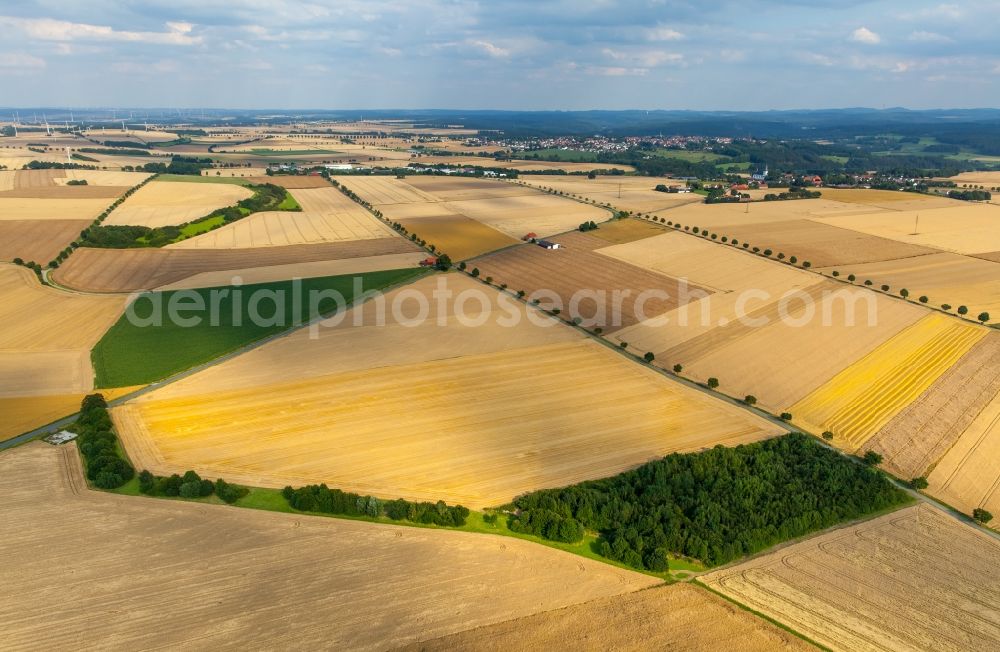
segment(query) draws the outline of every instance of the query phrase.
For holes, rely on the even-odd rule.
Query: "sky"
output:
[[[287,2],[279,0],[88,0],[25,0],[0,3],[0,106],[330,109],[401,108],[504,109],[648,109],[747,110],[865,107],[953,108],[1000,107],[1000,0],[971,0],[946,4],[916,0],[854,1],[691,2],[586,0],[462,2],[452,0]]]

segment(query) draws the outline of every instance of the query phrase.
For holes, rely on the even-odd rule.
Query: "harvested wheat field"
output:
[[[329,186],[325,188],[295,190],[294,195],[302,207],[303,212],[259,212],[199,236],[181,241],[168,247],[179,249],[221,249],[263,247],[398,237],[394,231],[336,189]]]
[[[592,200],[602,204],[609,204],[620,210],[625,210],[637,213],[658,213],[686,204],[703,202],[703,196],[691,193],[666,193],[653,190],[658,185],[683,185],[684,182],[646,177],[601,176],[591,179],[585,177],[560,175],[556,176],[532,176],[517,180],[519,184],[540,188],[550,189],[574,197]]]
[[[824,187],[818,190],[821,192],[822,198],[841,202],[886,208],[890,210],[907,210],[913,206],[920,206],[931,208],[956,205],[956,200],[920,193],[899,191],[856,188],[847,188],[843,189]]]
[[[263,184],[268,183],[280,186],[289,189],[300,189],[331,188],[330,182],[324,177],[317,175],[277,175],[267,176],[261,171],[255,176],[248,175],[247,181],[254,184]],[[242,175],[229,175],[232,176],[244,176]],[[298,192],[294,195],[298,198]]]
[[[11,261],[17,257],[25,261],[34,261],[44,264],[54,259],[63,249],[80,236],[81,231],[89,226],[90,220],[0,220],[0,261]]]
[[[701,382],[715,376],[726,393],[735,396],[754,395],[761,406],[775,413],[781,413],[901,331],[917,322],[927,314],[925,310],[863,290],[851,289],[830,281],[821,282],[772,302],[751,303],[745,319],[728,322],[663,351],[653,349],[658,362],[668,368],[678,363],[683,365],[685,375]],[[663,329],[678,328],[667,323]]]
[[[1000,263],[958,254],[938,252],[927,255],[839,268],[842,275],[853,273],[860,279],[870,279],[877,285],[888,284],[894,293],[906,287],[911,297],[927,296],[931,305],[949,304],[956,308],[961,305],[968,306],[971,317],[983,312],[989,312],[995,320],[1000,319]]]
[[[232,184],[193,182],[159,182],[154,180],[144,186],[113,211],[105,221],[105,225],[127,225],[157,227],[177,225],[206,216],[217,209],[234,205],[240,200],[251,197],[253,193],[240,185]]]
[[[404,253],[318,261],[253,267],[198,273],[184,279],[153,288],[157,290],[190,289],[232,285],[234,277],[239,277],[244,284],[266,283],[297,278],[313,278],[409,268],[418,266],[427,256],[422,253]]]
[[[0,308],[0,397],[41,393],[75,393],[89,390],[93,385],[93,373],[90,365],[89,350],[118,318],[124,308],[124,301],[120,298],[79,295],[42,286],[30,270],[3,264],[0,268],[0,296],[5,297]],[[65,320],[72,320],[73,328],[64,328]]]
[[[251,177],[273,179],[277,177],[267,177],[267,167],[237,167],[235,168],[218,168],[206,170],[202,170],[202,176],[211,177]],[[299,178],[290,176],[287,178]],[[258,182],[250,181],[256,183]]]
[[[58,283],[71,288],[92,292],[128,292],[154,288],[178,282],[200,273],[338,260],[421,252],[414,244],[402,238],[379,238],[367,240],[246,249],[211,250],[159,249],[137,249],[119,250],[80,248],[52,275]]]
[[[502,504],[527,491],[612,475],[669,452],[754,441],[779,433],[780,428],[674,383],[589,340],[358,371],[175,399],[158,399],[156,392],[114,409],[113,415],[129,454],[138,465],[161,473],[190,468],[253,485],[278,487],[319,482],[361,493],[418,500],[441,500],[478,507]],[[630,418],[641,411],[642,422]]]
[[[533,244],[525,244],[476,259],[469,264],[479,269],[483,278],[492,277],[496,284],[507,284],[512,291],[525,290],[528,300],[538,299],[540,307],[547,310],[558,309],[568,318],[580,317],[586,328],[598,327],[608,333],[635,324],[644,319],[660,315],[676,308],[687,300],[685,293],[708,293],[712,291],[696,286],[685,286],[676,278],[604,256],[592,249],[606,245],[605,241],[577,232],[553,238],[562,248],[549,250]]]
[[[112,203],[112,199],[104,198],[54,199],[43,198],[9,197],[0,194],[0,221],[13,220],[93,220]],[[54,187],[49,190],[57,191]]]
[[[319,482],[376,495],[450,501],[478,507],[505,503],[525,491],[610,475],[672,451],[759,440],[780,432],[780,428],[671,381],[585,338],[572,330],[466,278],[450,274],[445,291],[490,299],[484,306],[474,297],[463,310],[433,307],[430,320],[415,326],[404,321],[415,318],[415,298],[437,292],[440,277],[426,278],[387,295],[388,306],[402,305],[404,320],[378,326],[376,301],[348,312],[339,326],[321,329],[316,340],[304,329],[151,393],[112,411],[128,452],[139,465],[153,469],[198,468],[255,485],[280,486]],[[371,348],[378,347],[379,359],[372,363]],[[645,416],[640,422],[628,416],[639,411]]]
[[[674,649],[701,652],[738,649],[750,652],[771,652],[777,650],[812,650],[816,649],[802,640],[708,592],[690,584],[679,583],[671,586],[657,587],[610,597],[470,630],[406,647],[409,652],[447,650],[502,652],[540,650],[660,650]]]
[[[937,250],[870,235],[806,219],[801,219],[740,226],[728,226],[720,230],[720,234],[757,247],[796,256],[799,261],[809,261],[813,268],[829,267],[838,269],[846,275],[844,266],[912,257],[936,253]],[[854,271],[852,267],[846,271]]]
[[[382,650],[648,587],[660,580],[520,540],[472,533],[366,523],[205,504],[123,496],[87,490],[74,444],[58,447],[32,443],[0,454],[0,484],[7,498],[0,510],[5,527],[5,563],[0,571],[0,616],[4,623],[4,647],[9,650],[124,647],[133,649],[246,647]]]
[[[152,176],[151,173],[140,172],[107,171],[87,170],[65,170],[65,177],[55,179],[55,183],[62,185],[71,180],[86,180],[90,186],[102,186],[133,187]]]
[[[607,210],[559,197],[538,192],[533,194],[477,200],[452,201],[447,204],[456,212],[468,216],[515,238],[520,238],[529,232],[534,232],[543,237],[575,229],[582,223],[590,221],[601,222],[607,220],[610,216]]]
[[[657,215],[675,223],[717,230],[721,235],[726,233],[727,229],[733,227],[812,218],[825,216],[871,214],[884,210],[877,207],[854,204],[820,198],[805,200],[715,204],[693,203],[680,206],[667,211],[660,211]]]
[[[952,177],[947,178],[946,180],[955,182],[960,187],[964,184],[981,185],[992,188],[1000,185],[1000,171],[975,171],[971,172],[964,172]]]
[[[102,186],[78,186],[54,185],[49,187],[26,188],[12,190],[0,193],[0,198],[45,199],[73,200],[102,199],[108,200],[107,205],[126,192],[128,187]]]
[[[780,622],[834,650],[928,650],[955,651],[997,649],[1000,645],[1000,570],[995,562],[1000,554],[1000,542],[926,505],[917,505],[860,524],[837,529],[749,561],[702,577],[706,584],[737,601]]]
[[[987,329],[971,325],[933,312],[888,340],[790,408],[796,422],[812,432],[833,431],[838,445],[850,450],[856,450],[904,408],[915,400],[987,333]]]
[[[0,441],[7,439],[46,425],[77,412],[86,393],[75,393],[73,394],[63,394],[28,396],[5,398],[0,395],[0,413],[4,416],[0,422]],[[101,392],[107,400],[112,400],[141,388],[137,387],[102,389]]]
[[[415,220],[400,220],[401,224],[407,229],[410,234],[415,234],[430,245],[434,245],[438,251],[448,254],[453,261],[461,261],[484,253],[518,244],[517,240],[480,222],[460,214],[443,214],[438,216],[422,218]]]
[[[638,219],[628,218],[626,219],[618,219],[603,223],[595,230],[587,233],[591,236],[603,240],[609,244],[624,244],[666,233],[666,227],[659,226],[649,221]]]
[[[824,223],[899,241],[962,254],[973,254],[1000,250],[1000,206],[948,200],[950,207],[927,210],[888,211],[865,215],[822,217]]]
[[[409,175],[404,179],[408,185],[431,194],[442,201],[456,201],[472,199],[486,199],[500,197],[523,196],[533,196],[537,194],[535,190],[497,179]]]
[[[899,477],[907,479],[925,476],[930,468],[947,452],[1000,392],[1000,334],[988,333],[916,399],[869,440],[862,449],[876,451],[883,456],[882,467]]]
[[[971,513],[974,508],[981,507],[995,514],[1000,512],[1000,420],[1000,394],[994,394],[991,401],[980,411],[954,444],[940,460],[928,477],[930,493],[956,508]]]

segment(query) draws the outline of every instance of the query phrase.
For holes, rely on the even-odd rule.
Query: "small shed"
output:
[[[538,240],[537,243],[540,246],[546,249],[559,249],[560,245],[554,242],[546,240]]]
[[[43,440],[53,445],[59,445],[74,440],[77,436],[77,434],[66,430],[62,430],[47,437]]]

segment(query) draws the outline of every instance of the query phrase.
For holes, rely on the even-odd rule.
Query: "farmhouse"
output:
[[[560,245],[554,242],[546,240],[538,240],[536,244],[540,246],[545,249],[559,249]]]

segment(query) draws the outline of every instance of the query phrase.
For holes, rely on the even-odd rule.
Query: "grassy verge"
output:
[[[283,211],[301,211],[302,209],[300,205],[290,192],[286,192],[284,200],[277,206],[276,210]]]
[[[313,317],[330,315],[339,308],[335,300],[327,298],[310,307],[311,293],[331,290],[339,294],[348,306],[355,298],[355,278],[360,279],[362,291],[377,290],[409,280],[423,274],[424,270],[416,268],[248,285],[238,288],[205,288],[196,290],[152,292],[136,301],[134,315],[140,319],[155,322],[149,326],[138,320],[134,324],[127,313],[104,335],[91,352],[98,387],[115,387],[148,384],[214,359],[257,341],[306,323]],[[171,300],[183,305],[182,319],[172,320],[167,317]],[[197,317],[197,324],[184,326],[175,321],[187,322],[190,317]],[[162,319],[154,320],[156,306],[160,307]],[[260,315],[257,325],[251,321],[250,314]],[[200,302],[200,308],[190,308]]]

